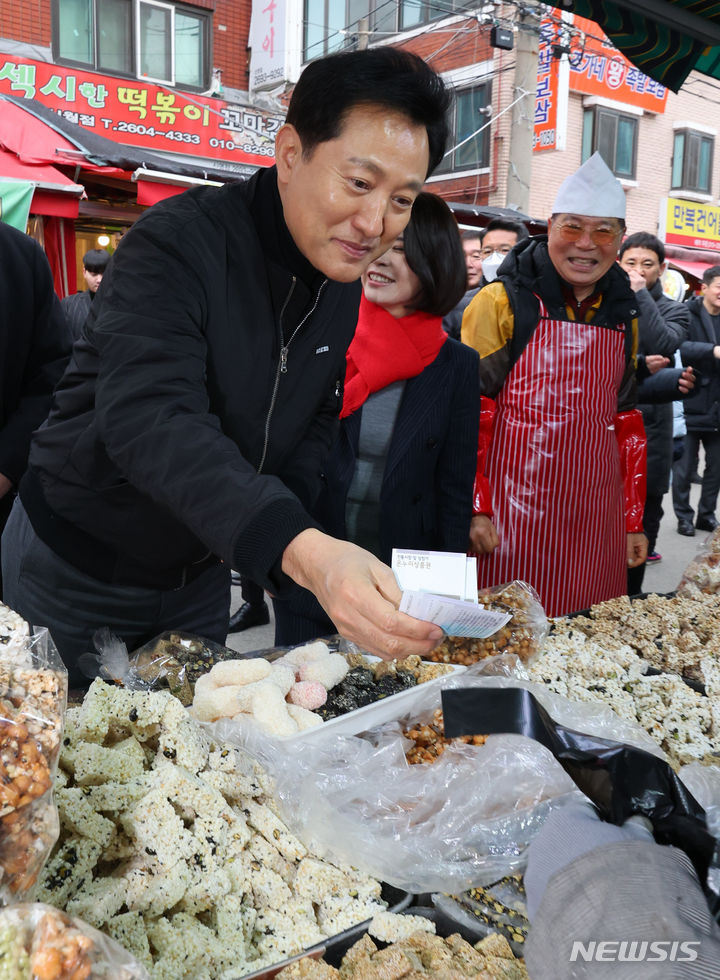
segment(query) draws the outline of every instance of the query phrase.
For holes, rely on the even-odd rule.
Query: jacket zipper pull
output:
[[[280,352],[280,373],[287,373],[287,369],[288,347],[283,345]]]
[[[341,394],[341,383],[339,379],[336,381],[335,390],[335,398],[339,398]]]

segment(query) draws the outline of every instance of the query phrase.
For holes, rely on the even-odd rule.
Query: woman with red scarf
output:
[[[393,548],[466,552],[468,544],[478,432],[479,362],[476,352],[445,335],[441,319],[464,294],[466,275],[464,256],[457,224],[445,202],[433,194],[421,193],[414,203],[410,223],[388,252],[371,264],[365,275],[357,328],[348,352],[340,432],[323,470],[324,487],[313,513],[325,531],[363,546],[389,565]],[[310,593],[299,588],[290,600],[275,601],[276,643],[288,645],[336,632],[334,626]]]

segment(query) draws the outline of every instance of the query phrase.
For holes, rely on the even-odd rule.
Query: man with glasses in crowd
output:
[[[503,218],[491,219],[484,231],[466,230],[461,233],[466,260],[467,276],[467,290],[457,306],[444,317],[443,326],[448,335],[459,340],[461,336],[461,327],[464,311],[480,289],[496,277],[498,267],[515,244],[528,237],[528,232],[521,222]]]
[[[635,375],[638,335],[636,299],[625,274],[615,262],[625,226],[624,190],[597,153],[560,186],[546,237],[534,238],[510,252],[498,271],[498,279],[479,292],[464,314],[461,339],[480,353],[482,391],[481,432],[471,542],[478,555],[478,581],[480,588],[520,578],[536,588],[549,616],[561,615],[626,592],[627,569],[645,560],[647,540],[641,532],[645,490],[645,436],[640,413],[635,408]]]

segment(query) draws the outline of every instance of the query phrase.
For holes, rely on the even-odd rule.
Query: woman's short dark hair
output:
[[[390,47],[380,47],[350,52],[340,52],[310,63],[304,70],[292,93],[286,119],[297,131],[301,139],[305,156],[310,156],[318,144],[337,138],[340,134],[347,114],[357,106],[381,106],[407,116],[414,124],[426,127],[429,146],[428,177],[443,159],[448,135],[448,117],[451,101],[450,93],[441,78],[418,55]]]
[[[467,276],[465,259],[460,232],[454,216],[445,201],[434,194],[421,191],[413,205],[410,221],[404,233],[404,249],[406,261],[420,281],[420,293],[412,304],[413,308],[442,317],[455,307],[465,293]]]

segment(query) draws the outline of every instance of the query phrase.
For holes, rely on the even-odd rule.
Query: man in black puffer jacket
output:
[[[133,648],[164,629],[178,628],[224,642],[228,624],[231,567],[273,592],[282,594],[289,578],[314,592],[340,631],[383,656],[427,653],[439,641],[441,630],[397,612],[400,595],[392,571],[368,553],[322,533],[306,511],[319,488],[320,464],[333,438],[342,395],[345,354],[356,325],[361,273],[405,229],[414,198],[444,153],[448,96],[441,79],[417,56],[388,48],[339,54],[309,64],[295,88],[285,124],[276,137],[276,166],[260,172],[246,183],[194,189],[149,210],[127,234],[111,260],[45,426],[36,434],[26,475],[4,539],[9,602],[30,621],[49,626],[65,661],[72,669],[99,627],[108,626]]]
[[[702,294],[686,303],[689,314],[688,340],[680,346],[680,352],[683,363],[695,367],[700,377],[695,396],[685,404],[686,435],[683,456],[676,466],[673,476],[673,506],[678,522],[678,533],[692,535],[694,513],[690,503],[690,482],[699,447],[702,443],[705,454],[705,465],[695,527],[704,531],[713,531],[718,525],[715,511],[720,484],[720,266],[716,265],[707,269],[703,275]]]

